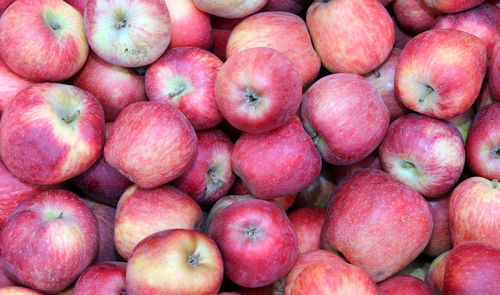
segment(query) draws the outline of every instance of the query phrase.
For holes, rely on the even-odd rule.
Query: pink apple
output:
[[[190,166],[195,159],[197,148],[196,133],[186,117],[175,107],[159,102],[138,102],[128,106],[122,111],[115,122],[104,148],[104,156],[107,163],[139,186],[145,188],[153,188],[166,183],[182,175]]]
[[[498,119],[500,115],[500,102],[496,102],[482,108],[476,115],[472,121],[466,143],[467,161],[472,171],[477,175],[491,180],[495,179],[500,180],[500,122]]]
[[[0,260],[6,272],[14,281],[23,285],[43,292],[50,293],[61,291],[73,282],[94,259],[98,248],[98,222],[91,209],[76,195],[66,190],[52,190],[37,194],[23,201],[9,217],[0,232]]]
[[[313,139],[324,160],[335,165],[347,165],[355,163],[366,157],[375,150],[382,140],[388,128],[390,116],[389,112],[376,88],[367,79],[355,74],[340,73],[326,76],[314,83],[304,95],[301,107],[301,116],[305,129]]]
[[[202,218],[201,210],[198,204],[189,196],[170,186],[163,186],[152,189],[142,189],[134,185],[125,191],[118,204],[116,211],[115,218],[114,239],[116,248],[119,254],[126,260],[128,260],[134,247],[143,239],[152,234],[163,230],[179,228],[188,229],[195,229],[201,226]]]
[[[306,24],[299,16],[290,13],[282,12],[263,12],[248,17],[239,23],[233,30],[228,41],[226,53],[228,57],[241,50],[257,47],[268,47],[276,50],[282,53],[286,56],[297,66],[302,82],[302,86],[307,87],[312,84],[319,72],[321,64],[319,56],[313,48]]]
[[[218,129],[202,131],[197,133],[198,145],[198,151],[194,163],[187,172],[175,180],[172,184],[176,187],[190,196],[200,204],[209,204],[214,202],[225,195],[229,190],[234,182],[235,178],[231,165],[231,152],[233,144],[230,138],[222,131]]]
[[[386,173],[375,169],[366,169],[358,172],[344,179],[336,189],[328,207],[325,221],[321,232],[322,248],[327,249],[334,249],[342,253],[347,261],[362,268],[368,272],[376,282],[380,282],[396,273],[412,261],[423,251],[431,236],[433,224],[431,212],[429,206],[423,197],[408,186],[396,180]]]
[[[127,295],[147,295],[170,294],[201,295],[217,294],[222,282],[224,272],[221,254],[214,241],[203,234],[193,230],[179,229],[162,231],[147,237],[138,244],[127,264],[126,277],[126,289]]]
[[[84,30],[82,15],[76,10],[62,0],[45,0],[41,1],[19,0],[10,6],[2,15],[0,19],[0,55],[9,68],[18,74],[29,79],[45,81],[61,81],[70,77],[82,68],[88,56],[88,45]]]
[[[412,276],[394,276],[379,284],[377,288],[379,295],[433,295],[432,290],[421,280]]]
[[[242,134],[233,147],[231,158],[232,167],[236,175],[240,177],[254,196],[267,199],[296,193],[308,187],[320,174],[321,166],[321,158],[312,141],[304,130],[298,118],[294,115],[285,125],[269,132],[261,134],[252,134],[246,133]]]
[[[409,42],[402,51],[397,65],[395,81],[395,88],[396,94],[401,102],[410,109],[428,116],[441,119],[447,119],[461,114],[470,108],[479,94],[486,70],[486,47],[480,39],[468,33],[451,29],[437,29],[427,31],[418,35]]]
[[[296,14],[299,14],[305,10],[313,1],[314,0],[269,0],[269,1],[265,7],[261,10],[264,11],[279,11],[288,12]]]
[[[208,230],[208,236],[215,240],[221,251],[224,262],[225,273],[232,281],[241,286],[254,288],[264,286],[274,282],[284,276],[292,267],[297,257],[298,246],[297,237],[289,220],[282,208],[264,200],[246,200],[234,203],[223,209],[215,216]]]
[[[174,48],[170,49],[158,60],[147,69],[145,80],[148,99],[152,101],[159,101],[170,104],[178,108],[189,120],[195,129],[206,129],[214,126],[220,123],[224,119],[218,109],[215,97],[214,85],[219,70],[222,65],[222,61],[211,53],[203,49],[190,47],[191,48]]]
[[[126,2],[119,0],[88,0],[84,16],[84,26],[89,45],[98,56],[109,63],[125,67],[141,67],[152,63],[161,56],[168,46],[171,39],[172,29],[169,11],[164,0],[141,0]]]
[[[498,41],[492,55],[490,68],[489,75],[490,82],[489,83],[491,93],[493,97],[500,101],[500,41]]]
[[[323,208],[326,208],[328,204],[336,185],[335,179],[334,179],[332,166],[327,163],[323,162],[322,165],[320,174],[313,183],[303,190],[296,194],[296,199],[293,205],[296,208],[311,206],[315,206]]]
[[[69,179],[85,171],[97,160],[102,151],[105,138],[104,114],[101,105],[92,95],[76,87],[57,83],[38,83],[20,92],[3,113],[0,128],[0,152],[2,160],[11,173],[24,181],[37,184],[56,184]]]
[[[336,183],[340,183],[344,177],[351,175],[360,170],[368,168],[378,169],[381,170],[381,167],[377,150],[376,150],[358,162],[349,165],[341,166],[332,166],[332,173]]]
[[[464,143],[459,131],[455,128],[442,121],[418,114],[408,114],[398,119],[391,124],[386,136],[379,148],[380,161],[384,170],[400,181],[408,185],[426,197],[432,198],[442,196],[452,189],[461,176],[465,162],[465,152]]]
[[[101,262],[103,263],[96,264],[86,269],[78,279],[72,292],[72,295],[121,295],[126,293],[125,286],[126,266],[128,265],[124,262]]]
[[[206,49],[210,48],[212,44],[212,34],[210,22],[210,15],[200,10],[194,5],[193,0],[164,0],[166,3],[170,14],[172,29],[172,33],[169,47],[198,47]]]
[[[248,133],[262,133],[270,131],[283,125],[298,111],[302,97],[302,86],[299,73],[295,65],[283,54],[271,48],[260,47],[242,50],[230,56],[218,72],[215,84],[215,99],[222,116],[234,127]]]
[[[12,286],[8,287],[0,288],[0,295],[42,295],[42,294],[33,290],[27,288],[16,286]]]
[[[423,0],[395,0],[392,2],[394,13],[399,25],[404,29],[411,32],[415,33],[419,33],[428,30],[432,27],[434,23],[436,18],[441,14],[441,12],[424,4]]]
[[[19,75],[14,72],[9,68],[8,68],[0,57],[0,115],[7,107],[17,94],[27,87],[31,86],[34,82]]]
[[[254,13],[258,11],[267,4],[270,0],[220,0],[216,1],[208,0],[193,0],[194,4],[201,10],[213,15],[220,17],[227,18],[239,18],[247,16]]]
[[[449,205],[450,201],[451,193],[450,193],[445,196],[441,198],[433,199],[428,199],[427,201],[429,204],[432,215],[433,221],[433,229],[431,238],[423,253],[432,257],[436,257],[452,248],[451,237],[449,225]]]
[[[381,3],[376,0],[338,0],[336,1],[316,1],[307,9],[306,22],[315,48],[321,58],[322,64],[332,73],[337,72],[363,74],[370,72],[380,65],[389,55],[393,47],[395,35],[394,28],[390,15]]]
[[[425,282],[429,285],[432,291],[440,294],[442,290],[442,286],[445,272],[446,259],[450,251],[446,251],[433,260],[431,265],[427,273],[425,278]]]
[[[120,259],[118,254],[115,248],[114,241],[115,215],[116,211],[115,208],[96,202],[86,199],[84,200],[90,208],[91,208],[97,219],[98,224],[99,236],[99,245],[95,261],[95,263],[100,263],[106,261],[117,261]]]
[[[320,249],[320,235],[325,217],[326,209],[314,206],[309,207],[303,207],[295,210],[287,215],[288,216],[297,235],[298,241],[298,254]]]
[[[426,5],[430,7],[438,10],[444,13],[453,13],[463,11],[476,6],[484,2],[486,0],[422,0]]]

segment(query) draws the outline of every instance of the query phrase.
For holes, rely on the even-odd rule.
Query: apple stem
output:
[[[173,91],[168,94],[170,99],[172,100],[175,97],[183,93],[186,88],[187,87],[183,84],[179,84]]]
[[[426,86],[426,92],[423,97],[420,98],[419,101],[421,103],[425,101],[425,100],[434,90],[431,86],[427,85]]]
[[[216,172],[217,172],[218,168],[216,165],[212,165],[207,171],[206,176],[206,187],[205,191],[204,198],[207,199],[215,194],[220,188],[224,186],[225,183],[222,178],[218,176]]]
[[[68,124],[75,120],[75,118],[77,118],[80,114],[80,110],[76,110],[72,115],[68,117],[64,117],[64,116],[61,118],[64,122]]]
[[[497,189],[498,187],[498,180],[497,179],[493,179],[492,181],[492,185],[493,189]]]
[[[123,17],[125,18],[122,19],[118,22],[114,24],[115,29],[118,29],[116,30],[126,27],[127,23],[127,18]]]
[[[200,264],[200,255],[198,253],[194,253],[190,255],[189,255],[188,259],[188,263],[191,267],[195,268],[196,267]]]

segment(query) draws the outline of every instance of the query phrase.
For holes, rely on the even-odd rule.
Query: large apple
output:
[[[396,94],[402,103],[410,109],[428,116],[441,119],[447,119],[463,113],[471,107],[479,94],[486,71],[487,57],[486,47],[480,39],[468,33],[452,29],[437,29],[427,31],[416,36],[405,46],[401,53],[396,70],[395,85]]]
[[[87,58],[89,50],[84,30],[82,15],[70,5],[61,0],[45,0],[41,1],[17,0],[2,15],[0,19],[0,54],[5,63],[16,73],[32,80],[49,81],[61,81],[70,77],[82,68]]]
[[[390,278],[379,284],[377,288],[379,295],[433,295],[432,291],[428,285],[427,285],[421,280],[412,276],[404,276],[398,275]]]
[[[422,0],[428,6],[438,10],[444,13],[453,13],[463,11],[476,6],[484,2],[486,0]]]
[[[34,82],[19,75],[12,71],[3,61],[0,56],[0,115],[6,107],[9,105],[16,95],[24,89],[32,85]]]
[[[433,229],[431,238],[429,242],[423,252],[425,254],[434,257],[436,257],[443,253],[452,248],[451,236],[450,232],[449,221],[449,205],[450,201],[451,193],[449,193],[442,198],[426,199],[429,204],[432,215],[433,221]]]
[[[419,33],[427,30],[431,28],[434,24],[435,20],[441,13],[441,12],[424,4],[423,0],[394,0],[392,3],[394,11],[394,14],[400,26],[407,31],[415,33]]]
[[[38,184],[56,184],[69,179],[85,171],[97,160],[102,151],[105,138],[104,114],[101,105],[91,94],[73,86],[55,83],[38,83],[26,89],[19,93],[2,115],[0,126],[0,155],[5,165],[14,175],[27,182]]]
[[[85,270],[78,279],[72,292],[72,295],[121,295],[126,294],[125,286],[126,266],[126,262],[113,262],[109,261],[93,265]]]
[[[95,263],[98,263],[106,261],[117,261],[120,259],[118,254],[115,248],[114,239],[115,217],[116,209],[112,207],[96,202],[86,199],[84,200],[90,208],[91,208],[97,219],[98,224],[99,236],[99,245],[95,261]]]
[[[170,41],[172,32],[169,12],[165,0],[142,0],[132,1],[112,0],[88,0],[84,15],[84,26],[89,45],[98,56],[109,63],[125,67],[138,67],[150,64],[160,57],[167,48]]]
[[[198,47],[206,49],[210,48],[212,44],[212,32],[210,22],[210,15],[200,10],[194,5],[193,0],[163,0],[166,2],[170,16],[172,28],[172,33],[169,47]]]
[[[193,0],[194,4],[201,10],[213,15],[225,18],[239,18],[247,16],[254,13],[258,11],[267,4],[270,0],[220,0],[216,1],[210,0]]]
[[[98,223],[94,214],[84,201],[71,192],[63,190],[52,190],[37,194],[23,201],[9,217],[2,228],[0,235],[0,260],[7,274],[16,282],[42,292],[51,293],[61,291],[73,282],[94,259],[98,248]]]

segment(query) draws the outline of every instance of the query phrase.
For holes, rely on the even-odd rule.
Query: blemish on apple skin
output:
[[[375,275],[379,277],[384,275],[384,271],[380,271],[375,274]]]

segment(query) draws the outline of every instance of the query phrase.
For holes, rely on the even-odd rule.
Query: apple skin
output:
[[[7,107],[17,94],[26,88],[34,84],[34,82],[19,75],[14,72],[5,64],[0,57],[0,115]]]
[[[426,5],[424,3],[422,0],[394,0],[392,4],[394,11],[394,13],[399,25],[405,30],[414,33],[419,33],[430,29],[434,24],[436,18],[440,16],[441,12]]]
[[[500,276],[500,248],[496,248],[489,244],[481,242],[467,242],[453,248],[450,252],[446,260],[445,270],[443,282],[442,295],[449,295],[475,294],[488,295],[492,295],[497,294],[500,289],[500,283],[498,279]]]
[[[0,0],[0,16],[8,6],[16,0]]]
[[[452,248],[451,237],[449,225],[449,205],[450,201],[451,193],[449,193],[445,196],[440,198],[430,199],[426,199],[429,204],[432,215],[433,221],[433,229],[431,238],[429,242],[423,252],[425,254],[432,257],[436,257]]]
[[[297,257],[298,245],[297,237],[289,220],[282,208],[264,200],[244,200],[232,204],[222,210],[214,218],[208,230],[208,236],[216,242],[222,254],[224,265],[225,275],[237,284],[245,287],[256,288],[270,284],[283,277],[292,267]]]
[[[102,151],[105,139],[104,115],[101,105],[91,94],[73,86],[55,83],[38,83],[20,92],[3,113],[0,125],[0,152],[2,160],[11,173],[17,177],[27,182],[46,185],[60,183],[73,177],[85,171],[97,160]]]
[[[499,40],[496,44],[495,48],[492,55],[490,68],[489,75],[490,82],[489,83],[491,93],[493,97],[500,101],[500,42]]]
[[[388,58],[376,69],[364,75],[378,90],[384,103],[390,112],[390,120],[392,121],[408,113],[409,111],[396,97],[394,89],[394,84],[396,68],[401,51],[399,48],[394,48]]]
[[[440,294],[442,290],[442,286],[445,272],[446,260],[450,251],[446,251],[433,260],[429,269],[425,277],[425,281],[430,287],[433,292]]]
[[[308,207],[303,207],[295,210],[288,214],[288,216],[296,233],[298,241],[298,254],[320,249],[320,233],[324,222],[326,211],[324,208],[313,206]]]
[[[327,163],[323,162],[322,165],[320,174],[313,183],[303,190],[296,194],[296,198],[293,204],[293,208],[298,208],[310,206],[315,206],[325,208],[328,206],[329,201],[336,186],[335,178],[334,178],[332,166]]]
[[[134,250],[130,259],[127,264],[126,277],[126,290],[128,295],[184,294],[189,295],[213,295],[217,294],[222,282],[224,270],[221,254],[214,241],[203,234],[193,230],[179,229],[172,229],[159,232],[149,236],[140,242]]]
[[[423,0],[424,4],[430,7],[438,10],[444,13],[454,13],[463,11],[476,6],[486,1],[484,0]]]
[[[197,133],[198,145],[198,150],[195,161],[188,171],[173,181],[173,185],[191,197],[200,204],[209,204],[213,203],[225,195],[230,189],[233,184],[235,177],[231,165],[231,152],[233,145],[232,141],[224,132],[219,129],[211,129],[209,130],[201,131]]]
[[[64,0],[65,2],[69,4],[74,8],[80,12],[83,17],[84,13],[88,0]]]
[[[477,98],[474,106],[476,113],[476,114],[485,106],[497,101],[493,96],[490,89],[490,85],[489,80],[485,80],[479,97]],[[470,124],[469,127],[470,129]]]
[[[169,48],[180,47],[197,47],[205,49],[209,49],[212,44],[212,34],[210,22],[210,15],[198,9],[194,4],[192,0],[163,0],[166,2],[170,16],[172,28],[172,33]]]
[[[0,288],[0,295],[44,295],[40,293],[30,289],[18,286],[12,286],[8,287]]]
[[[112,207],[96,202],[86,199],[84,199],[88,206],[91,208],[97,219],[98,224],[99,236],[99,245],[95,261],[95,263],[100,263],[106,261],[116,261],[121,260],[115,248],[114,241],[114,233],[115,217],[116,209]]]
[[[0,233],[0,259],[5,271],[12,280],[18,283],[45,293],[54,293],[62,290],[71,284],[95,258],[99,244],[98,222],[96,217],[86,203],[73,193],[63,190],[51,190],[37,194],[25,200],[17,207],[4,224]]]
[[[355,173],[356,172],[363,169],[370,168],[381,170],[380,162],[377,149],[370,154],[361,160],[355,163],[349,165],[341,166],[333,166],[332,171],[335,183],[339,183],[344,178]]]
[[[287,12],[299,15],[302,12],[314,1],[312,0],[269,0],[269,1],[264,8],[260,11],[278,11]]]
[[[403,48],[396,68],[395,87],[396,94],[399,99],[407,108],[431,117],[441,119],[446,119],[454,117],[463,113],[472,106],[479,94],[486,71],[487,57],[486,47],[480,39],[468,33],[452,29],[437,29],[427,31],[416,36]]]
[[[477,175],[491,180],[500,178],[500,122],[498,119],[500,115],[500,102],[496,102],[486,106],[479,111],[474,118],[469,129],[469,132],[466,143],[467,158],[467,162],[472,171]]]
[[[283,54],[271,48],[257,47],[239,51],[229,57],[219,70],[215,83],[215,99],[222,116],[233,126],[240,130],[250,133],[262,133],[270,131],[284,125],[298,110],[302,97],[302,86],[299,73],[295,65]]]
[[[286,211],[294,204],[297,197],[297,194],[289,194],[291,195],[286,195],[278,198],[270,199],[267,201],[275,202],[279,205]],[[236,177],[236,179],[230,191],[231,196],[232,195],[251,195],[250,191],[243,181],[238,177]]]
[[[227,60],[226,59],[226,51],[227,43],[229,39],[231,33],[234,27],[245,18],[230,19],[217,17],[213,15],[210,15],[211,20],[212,32],[213,43],[212,52],[223,61]]]
[[[394,25],[395,33],[395,38],[394,47],[396,48],[403,49],[404,47],[413,37],[411,34],[402,30],[395,19],[395,17],[391,17]]]
[[[379,148],[379,155],[381,164],[384,170],[400,181],[408,185],[426,197],[433,198],[442,196],[452,189],[461,176],[465,162],[465,152],[464,143],[459,131],[455,128],[442,121],[418,114],[408,114],[394,121],[389,128],[387,134]]]
[[[42,81],[62,81],[72,76],[82,68],[87,58],[89,50],[83,26],[83,19],[80,13],[62,0],[46,0],[33,2],[29,0],[17,0],[2,15],[0,19],[0,54],[6,65],[16,73],[28,79]]]
[[[179,228],[193,230],[201,226],[202,220],[202,214],[200,206],[190,197],[173,187],[167,185],[151,189],[142,189],[133,184],[130,188],[125,191],[120,200],[117,207],[115,217],[114,239],[116,248],[119,254],[126,260],[128,260],[135,246],[142,240],[150,235],[163,230]]]
[[[125,290],[126,263],[122,262],[109,261],[93,265],[85,270],[78,279],[72,292],[72,295],[119,295],[124,294]]]
[[[154,63],[146,70],[145,83],[147,96],[150,101],[158,101],[170,104],[178,108],[189,120],[196,130],[211,128],[220,123],[223,119],[215,100],[215,93],[214,86],[217,75],[222,64],[221,60],[211,53],[203,49],[191,47],[175,48],[167,50],[163,56]]]
[[[368,272],[376,282],[380,282],[396,273],[416,258],[424,249],[431,237],[433,224],[431,211],[428,204],[422,196],[408,186],[397,181],[385,172],[374,169],[364,169],[346,178],[337,187],[328,207],[321,235],[322,249],[333,249],[342,253],[347,261],[362,268]]]
[[[144,77],[139,76],[130,69],[110,64],[100,58],[92,52],[89,56],[83,68],[72,80],[72,84],[93,94],[103,107],[106,122],[115,121],[119,113],[127,106],[135,102],[146,100],[146,93],[144,83]]]
[[[355,74],[341,73],[326,76],[315,82],[304,95],[301,107],[301,117],[305,129],[312,138],[322,157],[327,162],[334,165],[348,165],[358,162],[374,151],[383,139],[389,125],[390,116],[389,112],[376,88],[365,78]]]
[[[489,243],[493,246],[500,248],[500,238],[499,234],[500,228],[500,192],[500,186],[497,180],[490,181],[481,177],[472,177],[463,181],[454,189],[450,200],[449,209],[449,220],[452,242],[454,247],[468,241],[477,241]]]
[[[398,275],[400,276],[394,276],[383,282],[378,285],[377,290],[379,295],[433,295],[432,290],[421,280],[412,276]]]
[[[269,132],[261,134],[255,134],[243,133],[234,145],[231,156],[231,164],[236,175],[240,177],[254,196],[264,199],[270,199],[299,192],[307,187],[319,176],[321,168],[321,158],[312,141],[303,128],[298,117],[293,116],[285,125]]]
[[[233,30],[227,43],[226,54],[229,57],[239,51],[246,49],[257,47],[268,47],[276,50],[282,53],[286,56],[296,65],[301,77],[302,85],[305,89],[314,81],[318,74],[321,66],[321,61],[319,56],[314,49],[312,44],[306,23],[297,15],[285,12],[262,12],[248,17],[239,23]]]
[[[8,287],[9,286],[14,286],[15,284],[7,275],[4,270],[4,268],[2,264],[0,262],[0,288]]]
[[[335,1],[314,1],[307,10],[306,21],[314,46],[321,59],[323,66],[331,72],[353,73],[362,75],[375,69],[388,57],[393,47],[395,35],[394,27],[390,15],[381,3],[376,0],[339,0]],[[367,15],[372,16],[367,19]]]
[[[206,0],[193,0],[194,4],[201,10],[205,12],[219,17],[228,18],[241,18],[257,12],[267,4],[270,0],[222,0],[218,1]]]
[[[167,48],[171,39],[172,27],[169,12],[165,0],[153,0],[145,1],[139,0],[128,2],[124,2],[120,0],[88,0],[84,15],[84,27],[89,46],[101,58],[109,63],[124,67],[141,67],[152,63],[162,55]]]
[[[115,122],[104,147],[104,157],[107,163],[142,188],[153,188],[173,180],[188,170],[195,158],[197,150],[197,140],[195,130],[184,115],[175,107],[159,102],[148,102],[133,103],[122,111]]]
[[[470,126],[470,125],[475,114],[474,110],[474,106],[470,108],[465,112],[455,117],[448,119],[444,120],[446,121],[452,126],[458,129],[465,144],[467,138]]]

